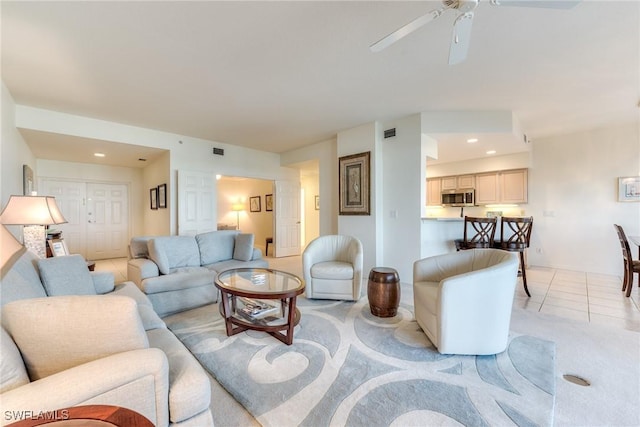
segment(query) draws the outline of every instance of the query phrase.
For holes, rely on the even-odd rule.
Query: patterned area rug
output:
[[[413,307],[402,303],[396,318],[384,319],[371,316],[366,296],[358,302],[317,301],[300,297],[297,302],[303,316],[295,331],[293,345],[287,346],[265,333],[251,331],[228,337],[216,306],[208,306],[166,318],[167,325],[221,384],[264,426],[409,426],[462,425],[469,426],[552,425],[555,390],[555,343],[524,335],[511,335],[508,350],[495,356],[452,356],[439,354],[413,319]],[[404,284],[402,292],[410,291]]]

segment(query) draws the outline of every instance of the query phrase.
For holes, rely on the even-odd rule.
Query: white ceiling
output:
[[[424,111],[512,110],[530,139],[637,120],[640,91],[640,1],[583,1],[571,10],[494,6],[483,0],[476,10],[468,59],[455,67],[446,64],[454,12],[449,10],[439,18],[380,53],[371,53],[367,46],[441,3],[432,1],[347,1],[102,2],[1,2],[2,78],[16,103],[275,152],[282,152],[334,137],[341,130],[378,120],[382,122]],[[37,156],[72,155],[65,148],[65,139],[34,131],[23,133]],[[451,153],[467,149],[464,142]],[[73,148],[82,142],[69,139]],[[462,141],[466,135],[452,135]]]

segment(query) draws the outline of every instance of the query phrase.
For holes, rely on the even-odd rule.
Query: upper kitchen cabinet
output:
[[[458,176],[454,176],[446,177],[441,178],[441,191],[453,190],[460,189],[471,189],[475,187],[475,175],[462,175]]]
[[[436,206],[441,205],[442,201],[441,200],[441,178],[431,178],[427,180],[427,206]]]
[[[517,169],[480,174],[476,175],[476,189],[475,200],[477,205],[498,204],[512,204],[527,203],[528,199],[528,182],[527,184],[528,173],[528,169]]]

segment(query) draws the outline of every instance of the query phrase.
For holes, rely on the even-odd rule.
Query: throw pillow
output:
[[[40,379],[75,366],[121,352],[149,347],[148,339],[137,310],[137,303],[131,298],[119,296],[65,296],[29,299],[11,302],[2,307],[2,324],[14,341],[21,353],[28,373],[32,381]]]
[[[163,236],[148,240],[149,257],[158,265],[159,271],[163,274],[170,274],[174,268],[196,266],[200,266],[200,253],[194,236]]]
[[[96,290],[85,260],[81,255],[71,255],[66,256],[38,259],[37,264],[40,272],[40,276],[47,295],[52,296],[75,295],[96,295]]]
[[[199,247],[201,259],[201,265],[204,266],[223,261],[231,260],[233,257],[233,253],[235,241],[235,237],[239,232],[235,230],[221,230],[202,233],[195,236]]]
[[[243,261],[251,261],[253,256],[254,236],[253,234],[243,233],[239,233],[235,238],[235,244],[234,248],[233,259]]]

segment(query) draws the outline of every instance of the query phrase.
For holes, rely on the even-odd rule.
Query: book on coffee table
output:
[[[237,313],[250,320],[261,319],[269,315],[274,314],[279,312],[280,308],[278,305],[269,302],[243,297],[237,298],[242,302],[243,306],[237,310]]]

